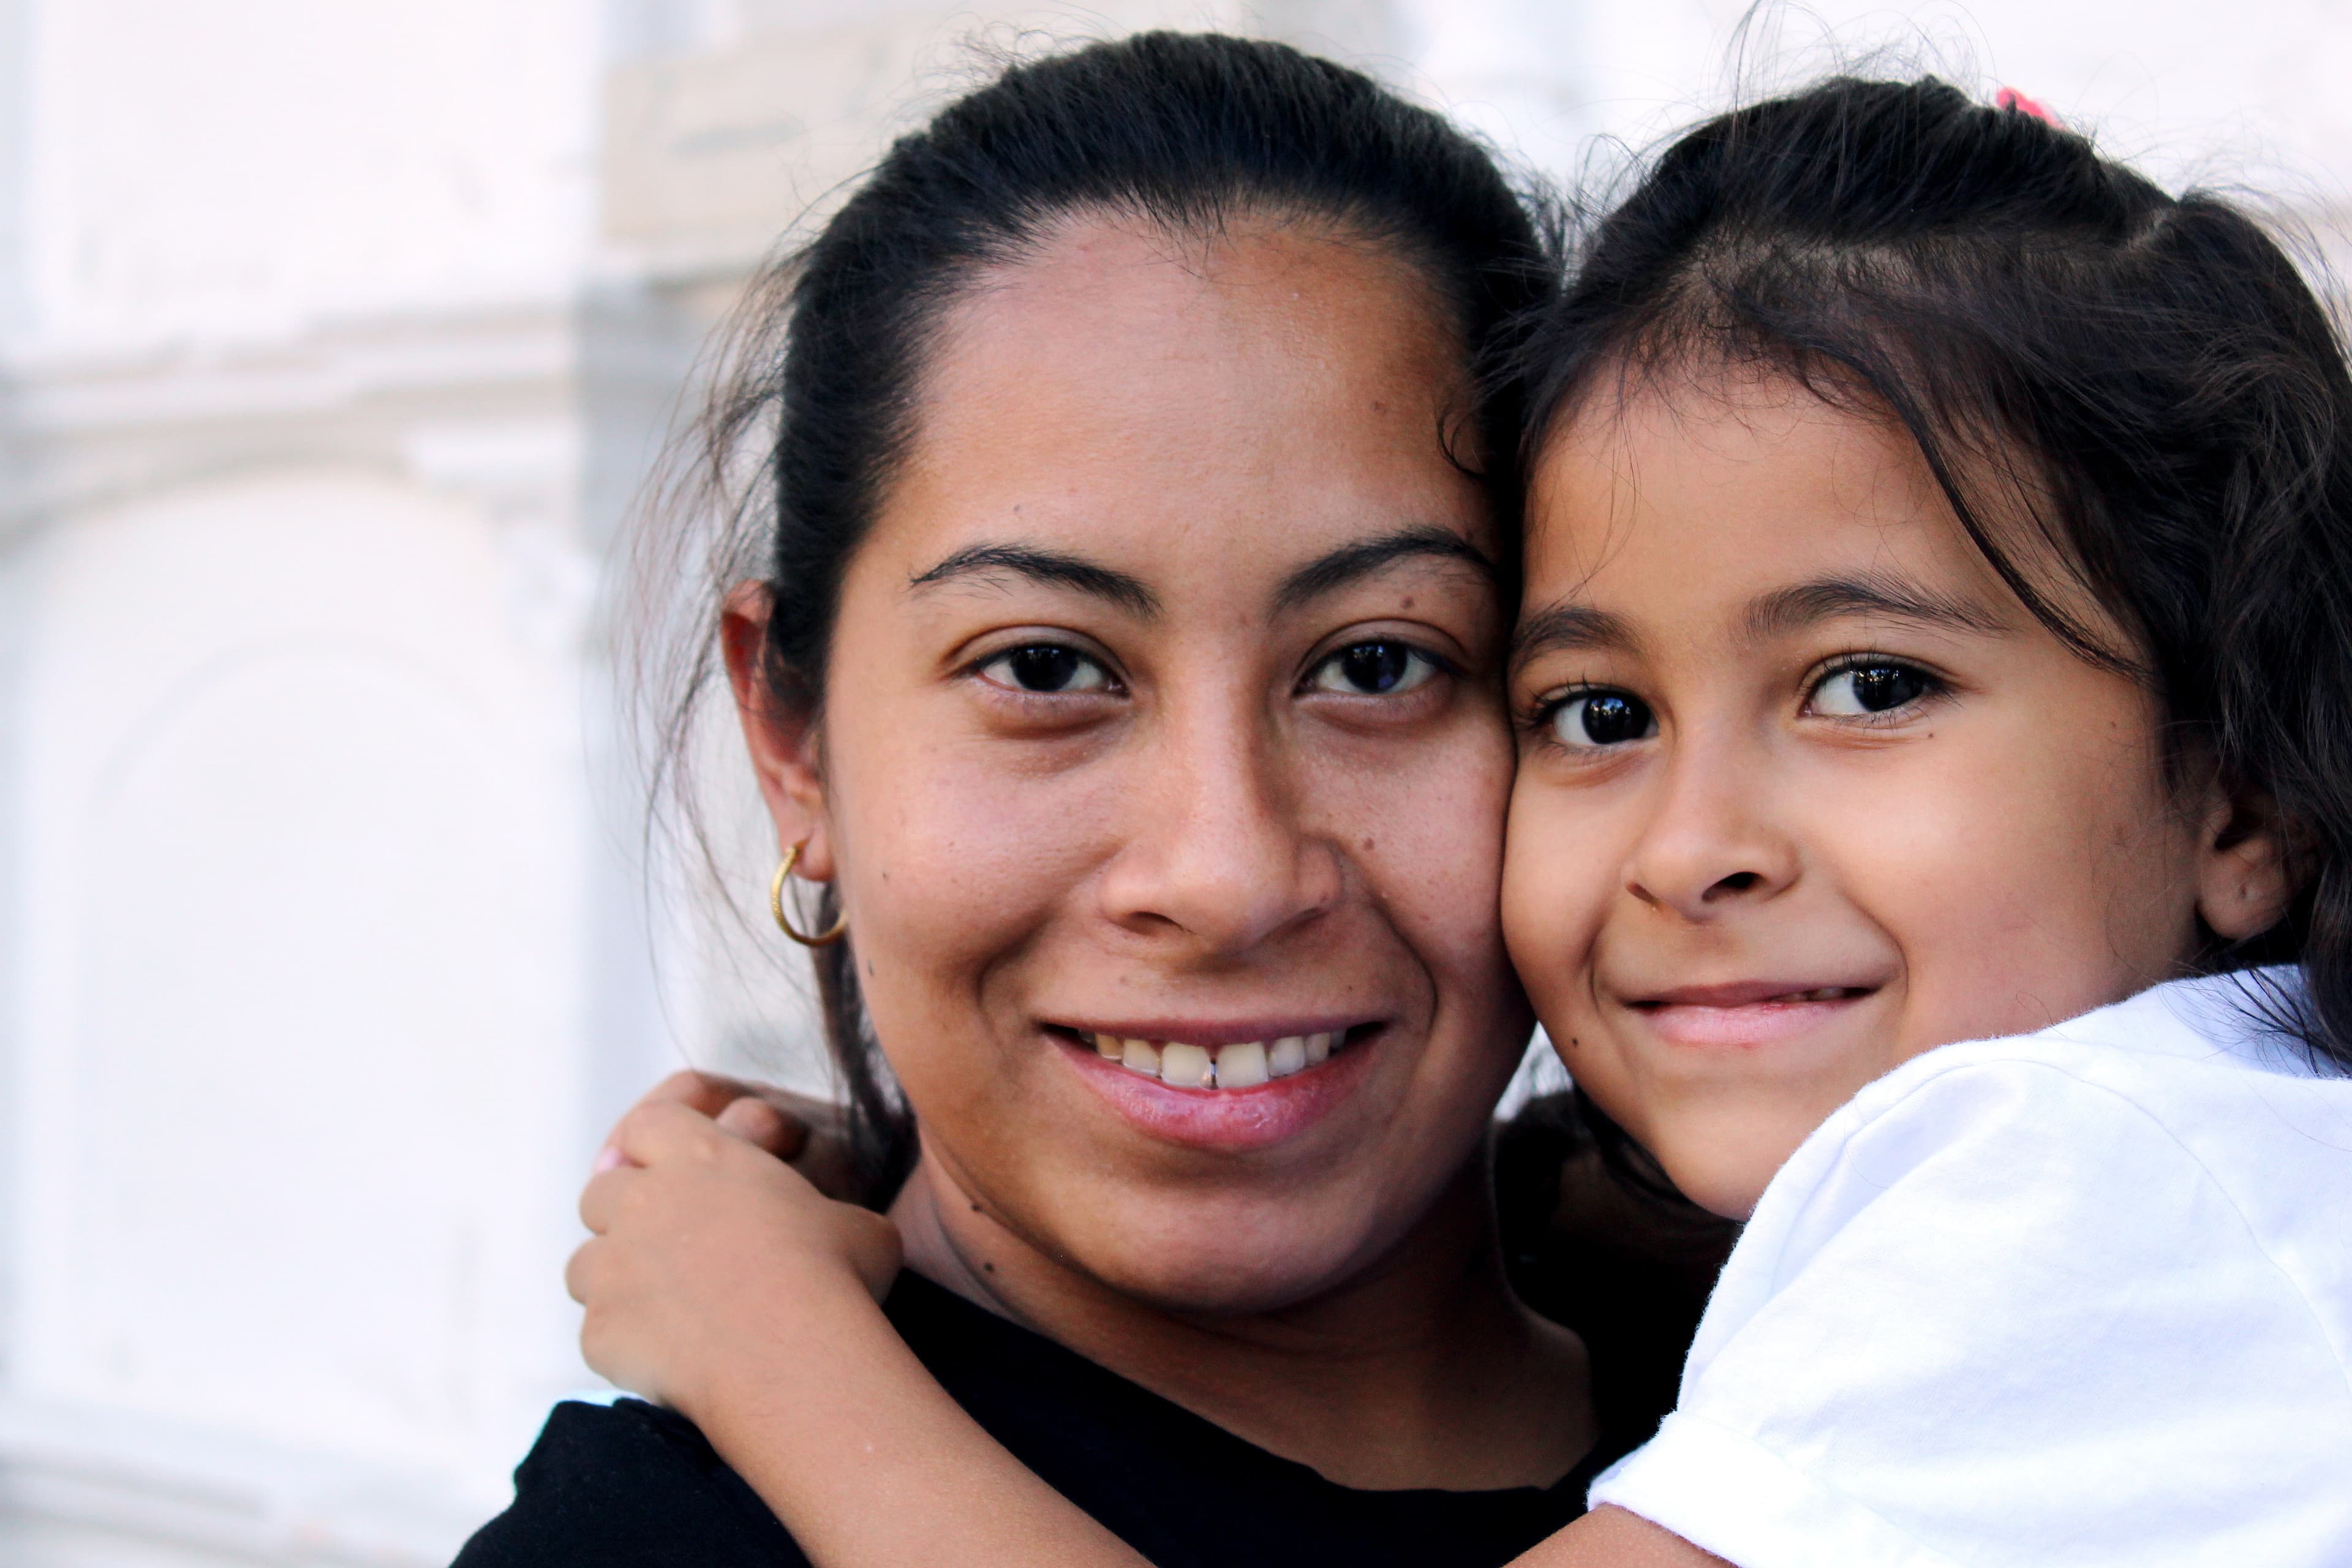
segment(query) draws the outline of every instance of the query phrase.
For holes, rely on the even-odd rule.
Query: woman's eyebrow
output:
[[[1989,609],[1961,598],[1942,595],[1899,580],[1873,574],[1854,577],[1824,578],[1772,592],[1751,601],[1746,616],[1748,636],[1756,642],[1803,629],[1833,617],[1855,616],[1988,635],[2004,635],[2011,628]]]
[[[1023,545],[981,544],[961,549],[909,580],[910,590],[931,586],[964,577],[1008,573],[1047,586],[1073,589],[1108,602],[1144,618],[1155,617],[1160,607],[1157,595],[1140,579],[1074,554]]]
[[[1495,563],[1458,533],[1433,525],[1422,525],[1340,546],[1293,571],[1283,582],[1274,599],[1276,610],[1291,610],[1411,557],[1433,557],[1471,564],[1490,583],[1499,585],[1501,576]]]

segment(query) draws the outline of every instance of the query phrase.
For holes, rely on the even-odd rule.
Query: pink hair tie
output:
[[[2038,120],[2054,128],[2063,129],[2061,120],[2043,104],[2012,88],[2002,87],[1996,95],[1995,107],[2000,110],[2014,110]]]

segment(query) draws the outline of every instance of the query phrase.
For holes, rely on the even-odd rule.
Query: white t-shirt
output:
[[[2251,1021],[2242,979],[2175,983],[2033,1036],[1940,1047],[1875,1081],[1822,1124],[1768,1185],[1711,1298],[1685,1370],[1678,1404],[1654,1440],[1601,1476],[1590,1498],[1628,1509],[1744,1568],[2115,1565],[2118,1568],[2345,1568],[2352,1563],[2352,1079],[2315,1074],[2300,1047]]]

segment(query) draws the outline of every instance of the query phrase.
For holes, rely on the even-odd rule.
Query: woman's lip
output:
[[[1876,988],[1841,986],[1735,986],[1686,988],[1628,1005],[1649,1032],[1669,1044],[1695,1047],[1759,1047],[1807,1034],[1869,998]]]
[[[1058,1032],[1045,1036],[1082,1080],[1124,1121],[1150,1137],[1197,1150],[1237,1153],[1270,1147],[1302,1134],[1346,1099],[1362,1080],[1377,1042],[1356,1041],[1310,1069],[1244,1089],[1181,1089],[1128,1068]]]
[[[1287,1037],[1302,1037],[1320,1033],[1351,1034],[1376,1022],[1360,1015],[1301,1015],[1213,1021],[1169,1017],[1115,1020],[1053,1020],[1047,1026],[1080,1034],[1190,1044],[1213,1049],[1226,1045],[1269,1041]]]

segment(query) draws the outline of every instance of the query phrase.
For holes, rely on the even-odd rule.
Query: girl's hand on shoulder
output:
[[[776,1086],[684,1068],[670,1075],[639,1100],[635,1109],[659,1103],[680,1104],[714,1119],[719,1125],[791,1164],[826,1197],[854,1200],[850,1148],[845,1109],[834,1102],[798,1094]],[[594,1166],[598,1173],[622,1162],[618,1149],[608,1140]]]
[[[584,1309],[582,1350],[590,1366],[614,1384],[693,1416],[746,1361],[788,1357],[811,1315],[849,1307],[866,1311],[887,1291],[900,1265],[896,1228],[880,1215],[826,1198],[770,1150],[680,1098],[656,1091],[623,1119],[581,1200],[581,1219],[594,1235],[574,1253],[567,1270],[567,1288]]]

